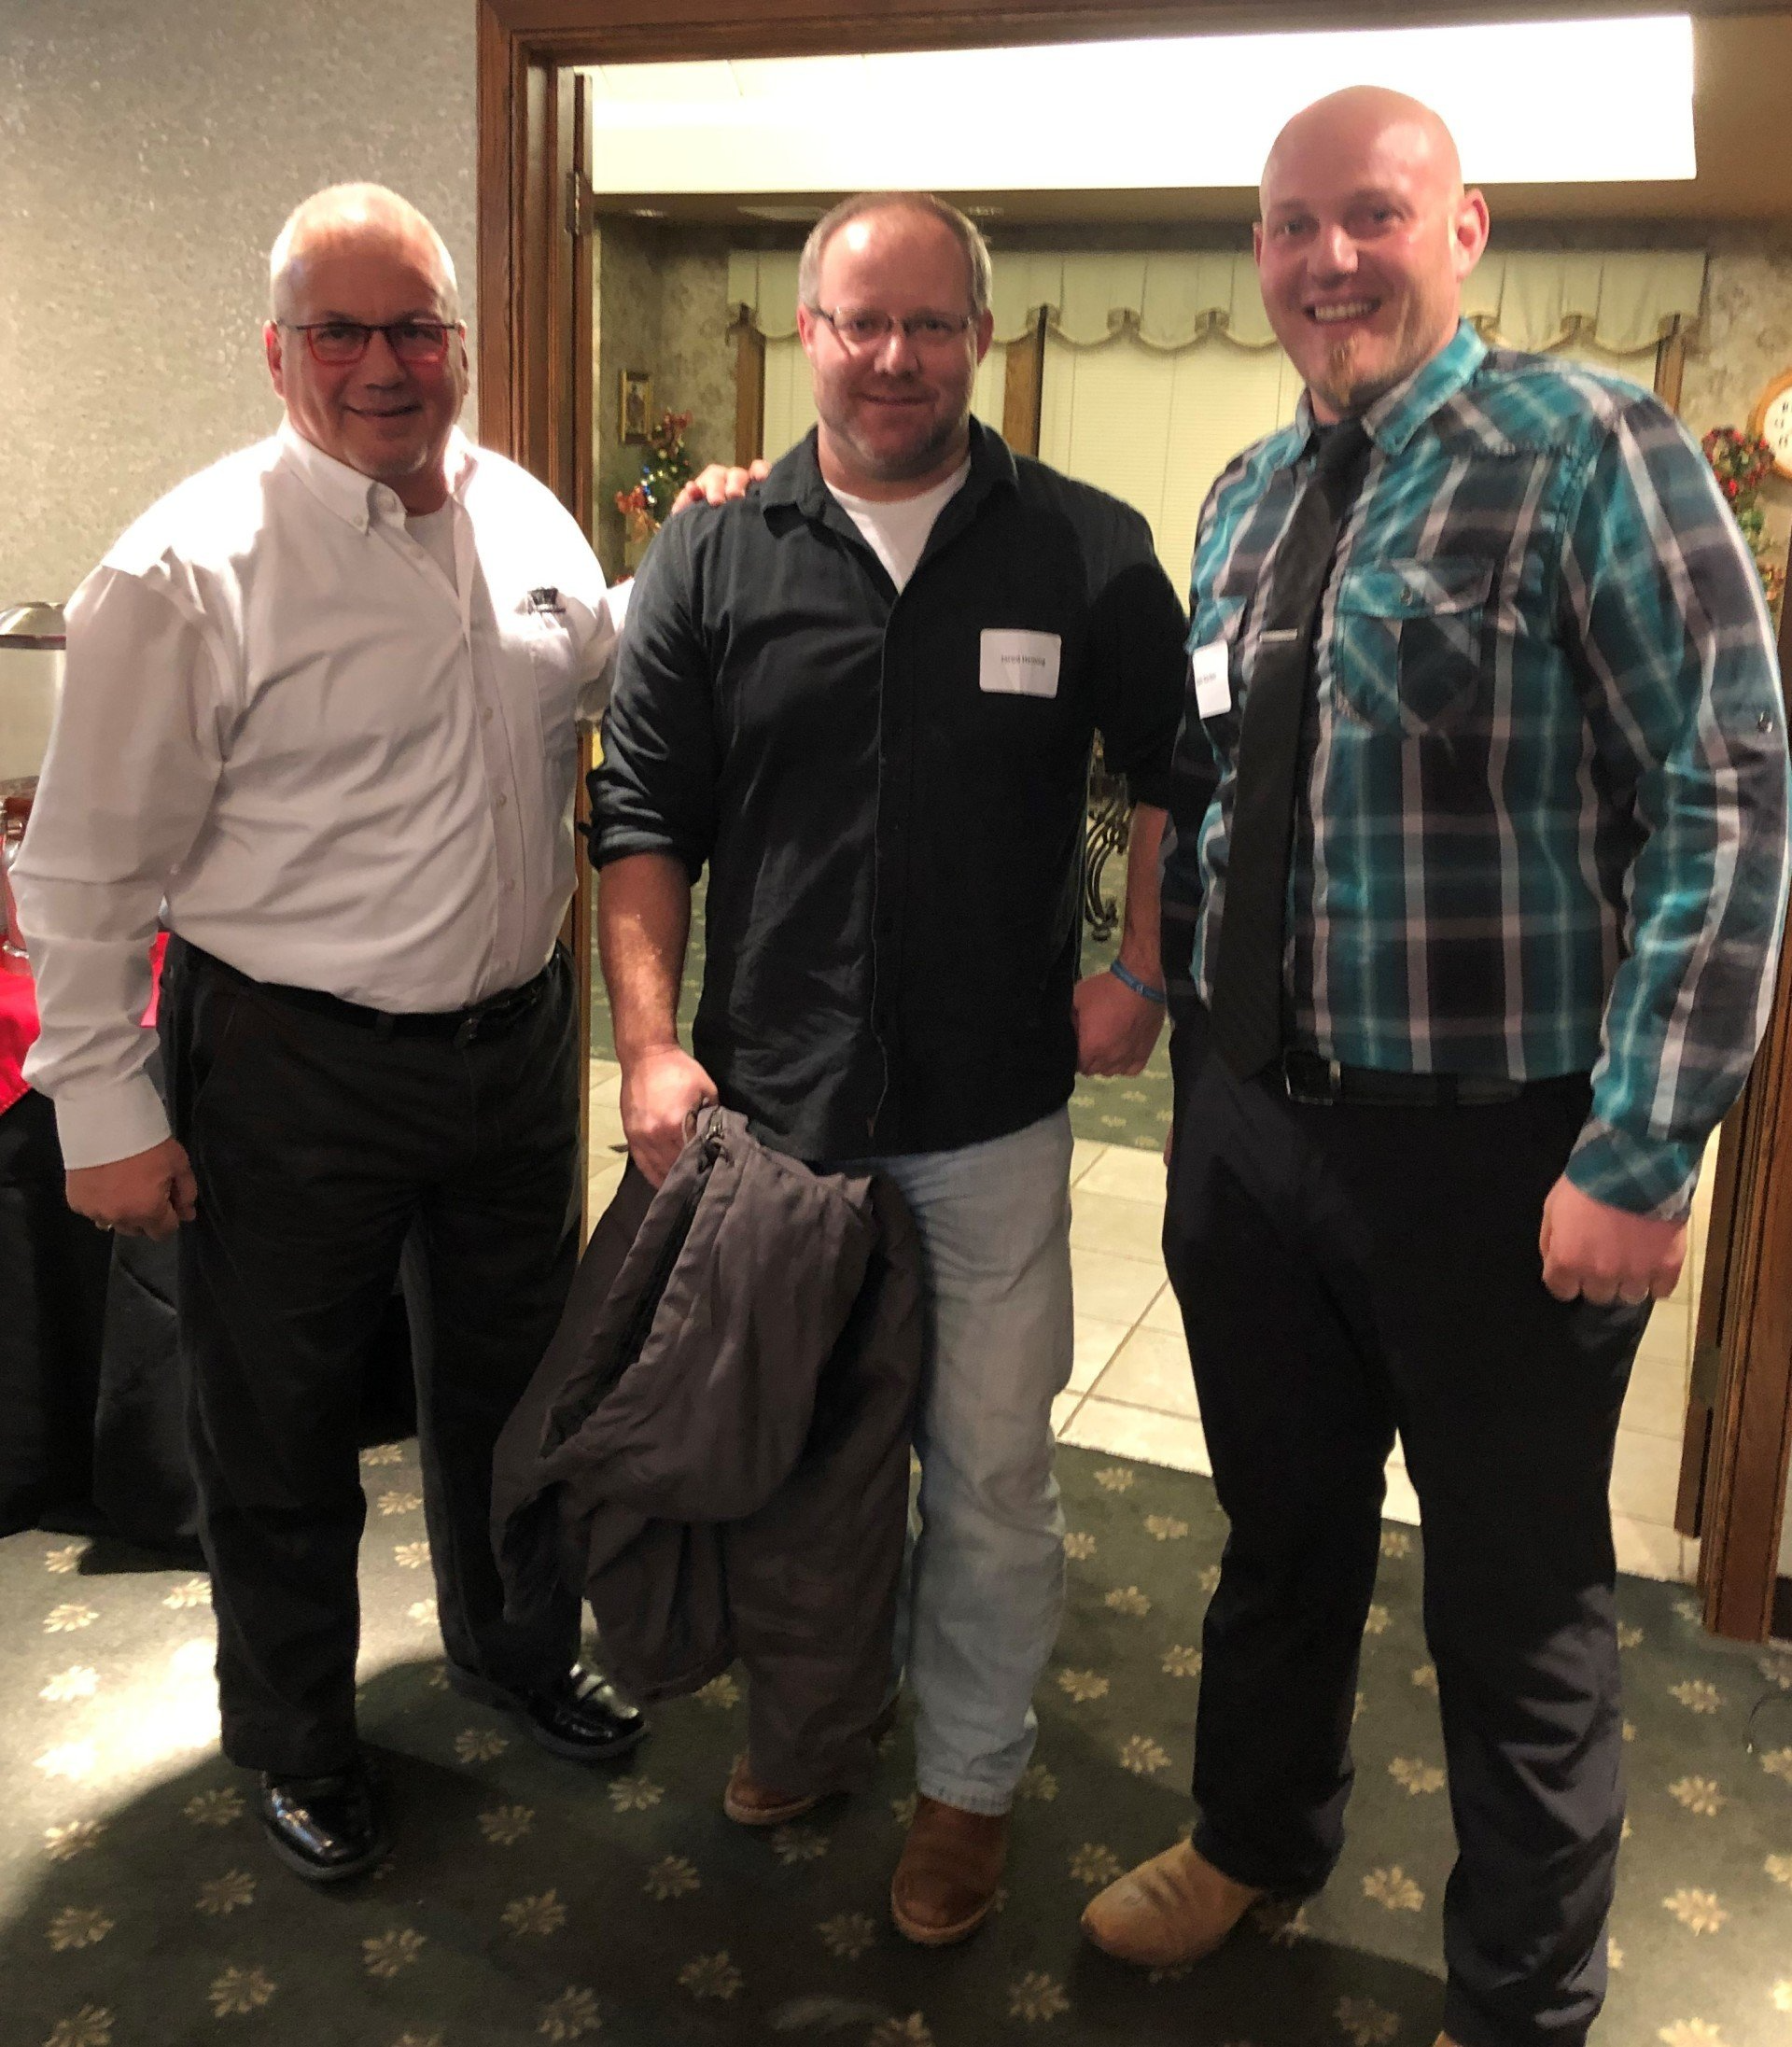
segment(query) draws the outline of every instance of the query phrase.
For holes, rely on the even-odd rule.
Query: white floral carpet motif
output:
[[[616,1769],[583,1771],[543,1755],[508,1721],[459,1701],[443,1684],[413,1445],[366,1452],[364,1732],[388,1784],[397,1846],[377,1875],[332,1892],[310,1889],[272,1861],[251,1816],[247,1781],[217,1756],[206,1580],[37,1533],[0,1541],[0,1623],[11,1647],[0,1688],[10,1780],[0,1829],[0,2029],[2,2047],[1430,2047],[1440,2016],[1440,1902],[1452,1852],[1434,1675],[1419,1631],[1420,1539],[1390,1526],[1362,1667],[1351,1841],[1330,1886],[1298,1911],[1265,1912],[1199,1970],[1134,1974],[1085,1948],[1075,1920],[1094,1890],[1183,1829],[1203,1611],[1225,1529],[1208,1480],[1061,1450],[1071,1590],[1061,1641],[1038,1693],[1041,1738],[1016,1808],[1014,1854],[1000,1913],[963,1948],[929,1954],[905,1945],[888,1924],[887,1882],[914,1803],[906,1721],[889,1740],[873,1789],[763,1835],[731,1826],[718,1802],[745,1723],[737,1673],[657,1712],[651,1740]],[[1621,1588],[1631,1816],[1612,1932],[1612,1997],[1596,2040],[1631,2047],[1792,2047],[1792,1659],[1711,1642],[1683,1589],[1626,1579]]]

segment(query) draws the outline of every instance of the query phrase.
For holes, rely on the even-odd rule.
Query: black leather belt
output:
[[[1525,1091],[1526,1083],[1502,1077],[1463,1074],[1406,1073],[1346,1066],[1302,1048],[1285,1048],[1278,1067],[1270,1067],[1265,1075],[1272,1087],[1279,1085],[1291,1100],[1307,1104],[1421,1107],[1476,1106],[1513,1101]]]
[[[464,1008],[442,1012],[391,1013],[350,1002],[322,990],[257,980],[188,942],[184,951],[195,964],[282,1004],[365,1030],[378,1038],[417,1037],[448,1040],[460,1046],[481,1037],[497,1036],[525,1015],[547,989],[556,963],[553,959],[531,980]]]

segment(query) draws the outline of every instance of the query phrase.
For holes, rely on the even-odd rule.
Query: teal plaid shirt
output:
[[[1740,1090],[1766,1020],[1786,890],[1787,751],[1771,625],[1753,563],[1699,449],[1662,404],[1631,384],[1576,364],[1487,348],[1465,323],[1445,348],[1365,415],[1375,451],[1341,540],[1320,618],[1291,868],[1286,976],[1292,1042],[1351,1066],[1531,1079],[1591,1071],[1594,1103],[1567,1171],[1582,1190],[1618,1208],[1673,1217],[1687,1209],[1705,1139]],[[1225,648],[1199,659],[1177,749],[1163,878],[1166,968],[1209,996],[1225,881],[1237,744],[1281,535],[1311,465],[1306,400],[1295,422],[1239,455],[1214,484],[1201,516],[1193,566],[1190,649]]]

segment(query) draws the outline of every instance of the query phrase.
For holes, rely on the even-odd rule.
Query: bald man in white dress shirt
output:
[[[468,363],[452,261],[429,222],[383,188],[350,185],[305,201],[274,244],[265,358],[287,414],[278,433],[189,479],[131,526],[70,601],[65,691],[15,881],[44,1019],[27,1074],[55,1103],[72,1207],[118,1232],[181,1233],[182,1346],[204,1542],[213,1575],[224,1752],[261,1774],[260,1817],[280,1859],[314,1882],[354,1876],[384,1854],[386,1829],[356,1738],[357,1549],[365,1513],[356,1454],[360,1378],[409,1234],[420,1244],[419,1440],[441,1624],[455,1689],[518,1714],[543,1746],[580,1761],[620,1754],[644,1731],[638,1712],[577,1665],[577,1603],[530,1634],[506,1625],[487,1535],[491,1444],[554,1327],[576,1255],[577,1003],[558,931],[572,888],[576,717],[595,710],[613,639],[601,571],[576,523],[539,483],[458,434]],[[161,1004],[168,1108],[146,1074],[149,946],[160,913],[174,933]]]

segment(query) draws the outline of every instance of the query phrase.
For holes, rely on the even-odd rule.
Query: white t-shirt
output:
[[[939,512],[966,482],[971,468],[969,457],[946,480],[917,496],[891,500],[870,500],[830,485],[833,494],[847,512],[886,568],[899,593],[905,585],[919,560]]]
[[[442,569],[452,589],[459,590],[455,559],[455,513],[452,499],[433,512],[426,514],[406,513],[405,526],[410,535],[423,545]]]

